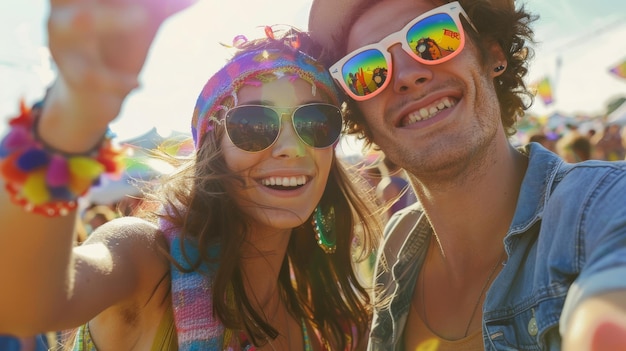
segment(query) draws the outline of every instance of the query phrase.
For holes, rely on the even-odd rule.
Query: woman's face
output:
[[[256,222],[255,229],[261,229],[259,226],[269,229],[291,229],[300,225],[307,220],[318,203],[324,191],[333,159],[334,151],[333,146],[322,149],[315,149],[307,145],[298,137],[292,124],[291,115],[295,107],[314,102],[327,102],[322,96],[313,96],[311,84],[301,79],[291,80],[289,76],[257,86],[246,85],[238,91],[238,106],[251,104],[285,108],[282,117],[280,134],[273,145],[261,152],[247,152],[237,148],[225,134],[221,141],[226,163],[229,169],[242,177],[246,183],[243,187],[237,182],[233,183],[235,188],[231,190],[239,207]]]

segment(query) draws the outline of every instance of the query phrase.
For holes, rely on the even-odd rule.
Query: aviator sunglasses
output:
[[[259,152],[265,150],[274,144],[278,138],[282,125],[282,117],[291,110],[291,120],[297,135],[307,145],[314,148],[326,148],[332,146],[339,138],[342,128],[342,117],[340,109],[333,105],[322,103],[312,103],[290,108],[274,107],[259,105],[245,105],[237,106],[227,111],[224,120],[227,135],[234,145],[243,151],[252,152]]]
[[[451,2],[422,14],[410,22],[401,30],[391,34],[377,43],[362,47],[350,53],[333,65],[329,70],[332,76],[352,99],[359,101],[367,100],[377,95],[386,88],[390,80],[386,78],[392,74],[392,59],[391,54],[388,50],[391,46],[400,43],[403,50],[409,54],[415,61],[428,65],[433,65],[445,62],[457,56],[462,50],[465,44],[465,33],[460,18],[461,13],[476,32],[476,28],[458,2]]]

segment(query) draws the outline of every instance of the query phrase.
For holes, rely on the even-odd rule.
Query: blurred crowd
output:
[[[538,142],[548,149],[556,153],[568,162],[574,163],[592,159],[612,161],[624,160],[626,156],[626,128],[618,124],[608,124],[601,130],[589,129],[582,131],[576,124],[567,124],[564,132],[560,134],[539,132],[532,134],[528,137],[528,142]]]

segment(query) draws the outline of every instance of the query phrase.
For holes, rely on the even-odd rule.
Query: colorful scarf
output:
[[[174,318],[177,332],[179,351],[190,351],[221,350],[223,344],[224,326],[213,313],[211,284],[217,269],[217,265],[208,266],[204,264],[199,268],[189,273],[180,271],[175,265],[170,264],[171,278],[171,292]],[[189,268],[188,260],[186,260],[181,247],[181,237],[178,229],[169,222],[162,219],[159,225],[169,243],[170,253],[179,265],[185,268]],[[197,246],[189,239],[184,241],[184,251],[190,262],[195,262],[200,256]],[[219,250],[219,246],[209,247],[209,256],[217,257]]]

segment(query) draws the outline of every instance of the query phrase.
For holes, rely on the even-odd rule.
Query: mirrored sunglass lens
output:
[[[260,151],[268,147],[275,141],[280,129],[280,121],[276,112],[269,108],[261,106],[243,106],[232,109],[228,113],[226,119],[226,130],[233,144],[243,150],[250,151]]]
[[[379,50],[373,49],[369,49],[361,52],[346,62],[342,68],[342,76],[345,83],[354,94],[358,96],[364,96],[374,92],[382,86],[387,77],[388,66],[384,56]]]
[[[342,119],[340,111],[336,107],[329,105],[310,105],[308,106],[303,106],[297,109],[294,114],[294,126],[301,139],[307,144],[313,147],[321,148],[331,146],[338,138],[340,134],[342,125]]]
[[[419,21],[408,30],[406,37],[407,42],[415,54],[425,60],[431,61],[440,59],[453,53],[461,46],[461,32],[453,19],[447,14],[435,14]]]

